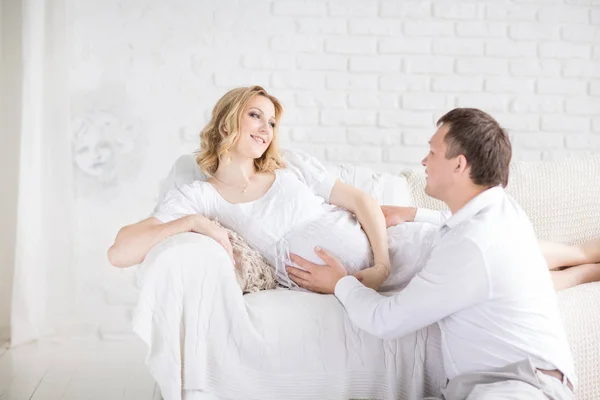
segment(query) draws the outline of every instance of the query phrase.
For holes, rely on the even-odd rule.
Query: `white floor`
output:
[[[104,341],[89,339],[63,339],[29,344],[10,349],[0,345],[0,400],[160,400],[160,393],[144,364],[144,344],[136,340]]]

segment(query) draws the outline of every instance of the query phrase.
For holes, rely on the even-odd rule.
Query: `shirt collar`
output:
[[[446,221],[444,225],[451,229],[465,221],[470,219],[485,208],[499,201],[505,194],[504,190],[501,186],[498,186],[487,189],[472,199],[448,219]]]

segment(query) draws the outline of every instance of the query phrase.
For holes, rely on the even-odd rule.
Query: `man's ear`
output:
[[[461,173],[465,171],[466,170],[468,166],[466,157],[462,154],[457,157],[457,162],[456,171]]]

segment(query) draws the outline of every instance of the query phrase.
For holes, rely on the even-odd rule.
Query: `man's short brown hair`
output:
[[[509,173],[509,167],[512,155],[511,143],[505,130],[501,128],[497,121],[488,114],[480,110],[472,108],[456,108],[447,113],[437,121],[437,125],[447,124],[449,128],[445,137],[445,142],[448,147],[445,157],[449,159],[463,154],[471,168],[470,177],[474,183],[481,186],[490,187],[501,185],[505,187],[508,183]]]

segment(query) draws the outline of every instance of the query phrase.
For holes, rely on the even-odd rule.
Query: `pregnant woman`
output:
[[[214,107],[211,120],[201,133],[201,151],[197,157],[198,164],[209,178],[205,181],[197,181],[169,192],[152,217],[121,229],[108,253],[111,265],[126,267],[141,263],[150,249],[165,238],[182,232],[195,232],[211,237],[224,247],[234,264],[232,247],[226,230],[212,221],[217,220],[224,226],[238,233],[275,267],[278,283],[291,288],[299,288],[288,276],[284,266],[291,265],[290,253],[317,264],[324,264],[314,251],[317,246],[338,257],[347,270],[369,287],[386,291],[401,289],[422,267],[429,253],[434,233],[448,214],[421,209],[419,222],[395,224],[414,220],[416,209],[401,207],[384,207],[385,217],[376,201],[365,193],[329,175],[324,167],[296,153],[289,154],[287,167],[279,151],[277,132],[282,110],[279,101],[259,86],[234,89],[225,94]],[[542,252],[547,260],[557,290],[600,280],[600,238],[574,246],[540,242]]]
[[[289,256],[292,252],[316,263],[323,263],[313,252],[317,245],[341,258],[349,273],[354,274],[367,286],[377,290],[390,274],[391,269],[385,218],[377,202],[365,193],[332,177],[324,168],[312,168],[308,182],[295,168],[287,168],[280,154],[277,133],[282,107],[277,99],[258,86],[234,89],[225,94],[214,107],[211,120],[201,133],[201,150],[196,159],[200,167],[210,177],[205,181],[196,181],[168,193],[152,217],[121,229],[108,255],[112,265],[124,267],[140,263],[152,247],[165,238],[179,233],[192,231],[211,237],[223,246],[233,260],[232,249],[226,230],[215,224],[214,219],[239,234],[275,267],[278,282],[289,287],[297,287],[287,276],[285,265],[290,263]]]

